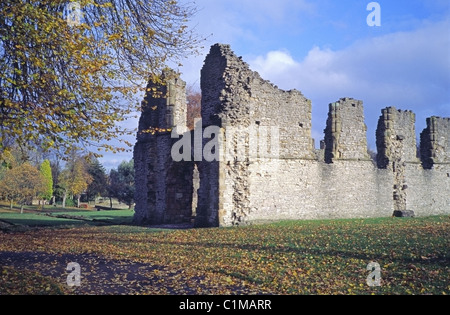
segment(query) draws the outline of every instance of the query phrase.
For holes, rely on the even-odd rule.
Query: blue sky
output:
[[[381,8],[381,27],[368,27],[367,22],[369,0],[194,0],[199,11],[190,23],[201,36],[208,37],[199,56],[190,57],[180,69],[183,79],[190,84],[199,84],[201,66],[210,46],[216,43],[226,43],[256,71],[264,78],[284,89],[298,89],[313,102],[313,135],[317,143],[323,136],[329,103],[337,101],[340,97],[353,97],[364,101],[369,144],[375,150],[375,128],[382,109],[388,106],[395,106],[400,109],[414,110],[417,117],[416,129],[418,133],[426,127],[426,118],[432,115],[450,117],[450,0],[394,0],[377,1]],[[128,155],[107,156],[102,160],[107,164],[132,157]],[[137,122],[130,121],[130,127]]]

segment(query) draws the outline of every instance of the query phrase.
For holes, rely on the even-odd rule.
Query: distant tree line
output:
[[[117,169],[112,169],[109,174],[97,158],[88,155],[84,155],[79,151],[73,148],[65,162],[50,153],[34,152],[30,150],[24,150],[16,147],[5,155],[4,160],[0,166],[0,200],[9,203],[11,210],[15,204],[21,205],[21,213],[25,205],[29,205],[37,200],[41,206],[58,204],[62,207],[80,207],[82,202],[96,202],[100,197],[109,198],[111,209],[113,197],[120,202],[127,204],[131,209],[134,203],[134,160],[121,162]]]

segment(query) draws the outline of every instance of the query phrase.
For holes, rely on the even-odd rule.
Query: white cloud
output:
[[[259,69],[263,75],[269,73],[274,76],[282,75],[291,69],[297,67],[298,63],[293,60],[292,56],[288,52],[280,51],[273,51],[268,53],[266,57],[258,56],[252,63],[256,69]]]
[[[264,79],[268,79],[283,89],[297,89],[313,101],[313,127],[316,138],[321,134],[325,124],[329,104],[343,97],[353,97],[363,100],[365,104],[366,121],[369,127],[368,138],[373,148],[376,124],[382,108],[389,106],[413,110],[417,115],[417,131],[420,132],[425,126],[426,118],[432,115],[450,116],[450,20],[432,23],[423,23],[421,28],[407,32],[399,32],[358,41],[341,50],[333,50],[316,46],[311,48],[307,55],[301,60],[297,59],[286,49],[271,51],[261,56],[246,58],[252,69],[259,72]],[[209,49],[207,44],[202,55],[197,58],[191,58],[182,69],[184,79],[190,83],[198,82],[203,61]]]
[[[325,124],[327,104],[345,96],[354,97],[364,100],[366,104],[366,115],[376,122],[381,109],[387,106],[396,106],[402,109],[411,109],[418,114],[418,129],[423,125],[427,115],[450,116],[450,33],[450,20],[428,24],[417,30],[409,32],[400,32],[360,41],[342,50],[335,51],[313,47],[302,61],[297,61],[285,50],[273,51],[264,56],[259,56],[249,62],[252,68],[257,71],[265,78],[285,89],[300,89],[306,97],[312,99],[315,117],[315,129],[320,130]],[[369,121],[369,125],[374,126],[375,122]]]
[[[358,42],[343,50],[335,51],[313,47],[303,61],[296,61],[284,50],[270,52],[265,56],[260,56],[249,62],[253,68],[260,72],[262,76],[285,88],[298,88],[314,96],[318,94],[353,93],[361,94],[387,102],[399,102],[407,104],[417,105],[431,99],[439,103],[449,101],[449,96],[446,92],[450,83],[450,39],[449,35],[450,23],[447,21],[424,27],[418,31],[397,33]],[[401,91],[408,91],[411,95],[406,95]]]

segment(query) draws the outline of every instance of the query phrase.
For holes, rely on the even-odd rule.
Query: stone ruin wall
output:
[[[203,131],[210,126],[219,126],[221,130],[221,148],[228,153],[227,158],[212,162],[202,161],[198,163],[200,182],[196,213],[196,227],[227,226],[293,219],[362,218],[391,216],[394,210],[413,210],[419,216],[442,214],[450,214],[450,119],[433,117],[428,120],[428,126],[421,136],[421,161],[417,156],[415,125],[415,114],[388,107],[382,111],[377,132],[378,157],[376,163],[370,159],[367,150],[367,132],[362,101],[344,98],[330,105],[330,112],[325,131],[324,150],[316,152],[311,135],[311,102],[298,91],[283,91],[250,70],[248,65],[233,53],[228,45],[213,45],[201,73]],[[171,141],[165,136],[160,135],[138,140],[135,151],[135,164],[143,185],[137,194],[136,221],[142,223],[141,217],[147,216],[150,223],[175,222],[174,218],[188,218],[193,209],[183,209],[193,200],[188,196],[192,186],[192,173],[193,163],[173,164],[167,154]],[[279,127],[279,158],[252,151],[247,130],[252,128],[257,132],[274,126]],[[181,201],[168,205],[167,194],[182,196]],[[166,172],[171,167],[180,171],[176,180]],[[168,216],[171,206],[175,215]],[[202,139],[204,145],[211,139]],[[316,156],[325,156],[325,162]],[[155,189],[160,197],[154,198]],[[159,168],[153,166],[155,158]]]
[[[147,88],[147,95],[142,104],[142,112],[139,123],[139,129],[137,137],[137,142],[134,149],[134,156],[136,191],[135,196],[135,222],[142,224],[182,223],[192,217],[194,164],[190,162],[177,162],[173,161],[171,153],[173,145],[179,140],[171,138],[171,130],[176,127],[180,137],[186,132],[186,84],[170,71],[164,73],[162,77],[163,84],[150,82]]]
[[[325,136],[325,161],[332,164],[334,160],[369,160],[367,141],[367,127],[364,118],[364,110],[362,101],[349,98],[343,98],[337,102],[330,104],[326,129],[324,130]]]
[[[424,168],[431,169],[435,165],[442,164],[446,164],[450,162],[450,153],[448,148],[450,147],[450,118],[431,117],[427,119],[427,127],[421,134],[421,141],[422,145],[420,151]]]
[[[407,206],[408,185],[406,176],[407,164],[418,164],[415,126],[415,114],[410,111],[406,111],[398,110],[394,107],[390,107],[382,110],[382,114],[379,120],[376,136],[377,136],[377,163],[379,168],[389,170],[393,175],[393,190],[394,210],[399,211],[406,210]]]
[[[257,133],[275,126],[279,127],[279,154],[282,159],[288,159],[301,157],[312,160],[314,156],[311,134],[311,103],[298,91],[282,91],[269,82],[262,79],[257,73],[250,70],[248,65],[234,55],[229,46],[217,45],[212,47],[211,52],[206,59],[201,78],[203,128],[213,125],[220,126],[224,131],[224,145],[231,158],[220,162],[201,162],[199,166],[200,176],[199,204],[197,211],[197,225],[202,226],[239,224],[245,222],[251,211],[251,198],[256,195],[249,190],[254,188],[255,175],[253,163],[265,164],[271,151],[251,153],[247,131],[253,128]],[[227,138],[226,130],[232,130],[232,138]]]
[[[427,127],[421,134],[421,143],[420,150],[422,165],[418,165],[415,163],[407,163],[406,176],[410,189],[407,200],[407,208],[415,210],[417,208],[417,213],[426,215],[437,214],[449,214],[450,205],[450,118],[431,117],[427,119]]]

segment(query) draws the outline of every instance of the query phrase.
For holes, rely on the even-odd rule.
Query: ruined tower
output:
[[[134,154],[136,188],[135,199],[136,204],[134,221],[139,224],[153,224],[178,223],[189,221],[192,215],[192,194],[193,166],[192,162],[186,161],[175,162],[171,154],[172,147],[178,138],[172,136],[182,137],[186,130],[186,100],[185,83],[172,71],[165,71],[158,82],[149,81],[146,98],[142,104],[142,111]]]
[[[212,46],[201,72],[202,110],[203,127],[220,126],[222,139],[219,150],[227,153],[223,160],[210,162],[204,160],[199,164],[200,179],[199,199],[196,222],[197,226],[223,226],[245,224],[251,211],[251,190],[252,175],[251,166],[265,160],[303,158],[313,158],[313,142],[311,136],[311,103],[298,91],[282,91],[269,82],[261,78],[258,73],[252,71],[246,63],[232,52],[229,45],[216,44]],[[262,142],[276,142],[277,149],[261,153]],[[259,153],[255,160],[255,151]]]
[[[415,114],[410,111],[406,111],[398,110],[394,107],[390,107],[382,110],[382,114],[379,120],[377,131],[377,146],[378,152],[377,159],[378,167],[382,169],[387,169],[393,173],[393,193],[394,211],[407,211],[407,195],[408,185],[406,177],[406,169],[407,163],[418,163],[416,137],[415,128]]]
[[[367,127],[365,123],[363,103],[364,102],[350,98],[341,98],[338,102],[330,104],[329,114],[325,131],[325,161],[330,164],[335,160],[369,160],[367,142]]]
[[[410,111],[406,111],[398,110],[394,107],[390,107],[382,110],[382,114],[379,120],[377,131],[377,147],[378,151],[377,162],[379,167],[383,169],[389,167],[393,167],[392,163],[397,161],[414,162],[418,162],[417,153],[417,147],[415,127],[416,118],[414,113]]]
[[[421,134],[421,146],[420,151],[423,165],[425,169],[431,169],[436,164],[441,164],[450,163],[450,118],[431,117],[427,119],[427,127]]]

